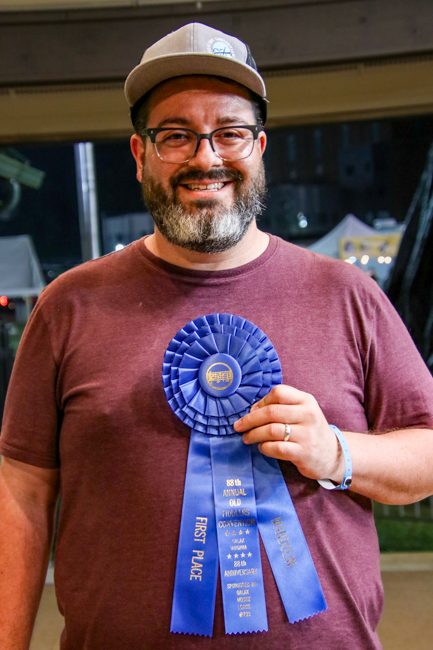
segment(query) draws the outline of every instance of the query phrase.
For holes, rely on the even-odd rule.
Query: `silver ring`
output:
[[[291,432],[291,428],[290,424],[285,423],[285,435],[284,440],[285,442],[289,441],[290,436]]]

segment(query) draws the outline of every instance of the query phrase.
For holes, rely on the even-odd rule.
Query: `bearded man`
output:
[[[351,266],[310,253],[257,229],[265,191],[262,155],[265,149],[266,91],[248,49],[240,40],[200,24],[191,24],[163,38],[146,51],[141,62],[129,75],[125,88],[135,129],[131,144],[145,200],[155,222],[154,234],[110,255],[66,272],[43,292],[33,312],[20,347],[8,395],[0,446],[3,458],[0,470],[1,530],[0,645],[3,650],[28,648],[49,556],[55,506],[61,485],[62,499],[55,563],[55,582],[59,607],[65,619],[61,650],[273,649],[374,650],[381,648],[376,629],[383,606],[378,547],[370,499],[397,504],[413,502],[433,493],[432,379],[398,316],[372,280]]]

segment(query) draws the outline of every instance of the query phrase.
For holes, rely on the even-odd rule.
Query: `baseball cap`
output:
[[[243,85],[255,95],[259,103],[264,121],[266,120],[267,106],[265,83],[258,71],[248,46],[238,39],[201,23],[190,23],[165,36],[148,48],[144,53],[140,62],[129,74],[125,83],[125,94],[131,110],[131,116],[134,122],[135,108],[140,105],[142,97],[160,83],[174,77],[188,75],[208,75],[224,77]]]

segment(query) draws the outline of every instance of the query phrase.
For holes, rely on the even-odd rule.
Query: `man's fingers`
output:
[[[233,425],[236,431],[241,432],[260,427],[264,425],[273,423],[286,424],[295,424],[305,421],[305,410],[303,406],[296,405],[292,406],[272,403],[255,410],[244,416]]]
[[[251,411],[261,408],[270,404],[300,404],[304,402],[307,395],[308,394],[288,385],[281,384],[281,385],[276,386],[263,398],[258,402],[252,406]]]
[[[259,449],[262,454],[266,456],[275,458],[280,460],[292,462],[293,464],[298,465],[302,458],[303,451],[301,446],[294,442],[272,442],[268,441],[259,444]]]
[[[260,443],[266,441],[285,441],[286,431],[286,424],[272,422],[272,423],[257,427],[248,432],[243,435],[243,441],[247,444],[251,444]],[[290,439],[292,442],[296,440],[294,433],[294,427],[290,426]]]

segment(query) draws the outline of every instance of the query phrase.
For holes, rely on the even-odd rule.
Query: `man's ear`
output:
[[[258,136],[259,143],[261,152],[262,156],[266,148],[267,141],[267,137],[264,131],[261,131]]]
[[[133,155],[136,162],[136,176],[138,181],[142,182],[142,174],[144,154],[144,144],[142,139],[139,135],[135,134],[131,136],[130,144],[131,150]]]

